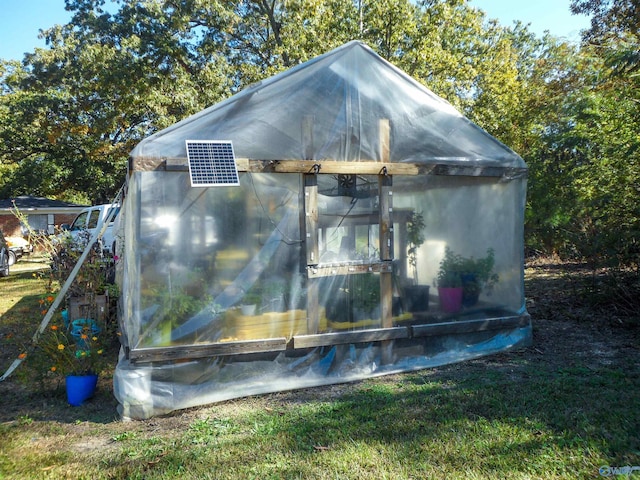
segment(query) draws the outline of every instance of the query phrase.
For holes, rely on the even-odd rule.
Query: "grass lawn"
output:
[[[164,479],[169,478],[192,479],[368,479],[590,479],[627,472],[634,478],[640,478],[640,452],[640,337],[637,324],[629,324],[574,300],[574,295],[586,274],[580,271],[570,272],[543,264],[527,269],[527,295],[534,322],[534,346],[459,364],[354,383],[250,397],[182,411],[144,421],[123,422],[118,419],[109,376],[101,378],[98,394],[83,407],[68,407],[61,384],[36,385],[25,381],[28,365],[22,365],[11,378],[0,384],[0,479]],[[38,301],[45,285],[31,269],[44,267],[33,262],[22,271],[14,267],[9,279],[0,279],[0,374],[5,371],[39,324]]]

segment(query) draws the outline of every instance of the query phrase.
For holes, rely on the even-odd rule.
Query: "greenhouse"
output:
[[[119,315],[123,346],[114,377],[114,389],[123,417],[142,418],[242,396],[331,384],[443,365],[530,344],[532,332],[524,298],[523,231],[527,168],[520,156],[465,118],[454,107],[356,40],[249,87],[239,93],[141,141],[131,153],[120,233],[118,277],[122,293]]]

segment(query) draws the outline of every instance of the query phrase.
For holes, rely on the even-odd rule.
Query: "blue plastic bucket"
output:
[[[79,406],[94,395],[97,384],[98,375],[94,374],[89,374],[87,375],[70,375],[66,377],[66,390],[68,403],[72,406]]]

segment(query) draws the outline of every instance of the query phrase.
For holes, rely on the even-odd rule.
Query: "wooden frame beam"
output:
[[[392,340],[448,335],[457,335],[477,332],[526,327],[531,321],[529,315],[521,315],[469,320],[452,320],[448,322],[370,329],[302,335],[295,335],[288,341],[285,337],[280,338],[218,343],[214,344],[165,347],[151,347],[140,349],[132,349],[128,351],[129,359],[134,363],[162,362],[221,356],[234,356],[248,354],[276,352],[344,344],[379,342],[384,346],[386,342],[390,347]]]
[[[384,262],[380,262],[363,264],[336,264],[319,266],[317,265],[308,267],[307,272],[308,278],[333,277],[333,276],[344,275],[372,273],[392,273],[393,267],[391,262]]]
[[[516,317],[504,317],[470,320],[444,322],[432,324],[418,325],[414,325],[410,327],[412,329],[411,336],[416,337],[443,335],[459,334],[519,327],[525,327],[530,321],[530,317],[527,315]]]
[[[208,357],[257,353],[285,351],[287,348],[287,339],[283,337],[279,338],[231,342],[224,342],[211,344],[178,346],[168,347],[152,347],[133,349],[129,350],[129,359],[134,363],[147,363],[151,362],[203,358]]]
[[[391,328],[370,329],[344,332],[335,332],[310,335],[297,335],[292,337],[292,348],[299,349],[342,344],[375,342],[403,338],[409,338],[411,330],[407,327],[393,327]]]
[[[402,163],[367,161],[352,162],[329,160],[268,160],[237,158],[236,162],[239,172],[266,173],[301,173],[375,175],[385,174],[392,175],[405,175],[409,176],[424,175],[518,178],[526,176],[528,168],[520,168],[480,165],[470,162],[469,164],[440,162],[428,163]],[[188,171],[187,157],[137,157],[134,159],[130,158],[130,171],[153,171],[157,170],[174,171]]]

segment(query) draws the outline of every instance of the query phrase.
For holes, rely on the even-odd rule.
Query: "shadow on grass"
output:
[[[299,464],[306,460],[311,465],[324,450],[338,452],[361,448],[380,452],[390,465],[432,465],[440,463],[455,467],[460,472],[524,472],[537,478],[549,467],[558,468],[553,473],[561,476],[579,472],[574,478],[597,474],[599,465],[640,465],[638,426],[640,422],[640,373],[636,366],[625,371],[617,368],[602,368],[595,371],[585,368],[550,370],[533,365],[522,365],[508,371],[490,371],[482,368],[446,367],[436,374],[414,373],[363,382],[347,393],[325,402],[300,403],[295,392],[278,395],[279,406],[255,412],[245,423],[253,425],[252,436],[234,440],[249,446],[229,446],[233,451],[246,452],[247,458],[216,458],[211,467],[223,472],[238,463],[251,462],[272,451],[268,445],[274,441]],[[295,472],[289,469],[284,477],[291,477]],[[216,445],[222,449],[230,443]]]
[[[0,423],[25,420],[43,422],[74,423],[82,422],[107,423],[119,420],[116,410],[117,402],[113,396],[111,378],[101,378],[95,395],[81,406],[72,408],[67,402],[63,379],[49,381],[45,386],[32,384],[25,385],[18,374],[0,383],[0,395],[3,399],[3,408],[0,412]]]
[[[640,422],[640,372],[637,364],[623,368],[618,366],[602,367],[595,370],[584,367],[554,368],[522,362],[509,362],[508,369],[485,368],[480,361],[426,371],[373,379],[357,383],[350,388],[324,387],[264,396],[257,406],[238,417],[226,418],[221,409],[207,408],[207,416],[182,425],[179,435],[166,442],[173,447],[138,439],[124,445],[121,451],[142,451],[154,447],[149,456],[130,458],[114,455],[104,462],[104,471],[115,477],[137,476],[143,471],[145,478],[176,478],[183,475],[178,467],[188,465],[189,478],[198,478],[199,471],[208,478],[244,478],[274,472],[271,478],[371,478],[371,472],[391,478],[447,478],[447,473],[456,478],[595,478],[601,465],[640,465],[638,429]],[[335,388],[341,392],[340,396],[323,395],[325,388]]]
[[[465,455],[454,447],[462,440],[477,449],[480,456],[511,458],[514,451],[526,456],[571,448],[587,452],[595,452],[621,465],[639,463],[640,439],[637,433],[640,426],[640,350],[628,345],[610,344],[611,354],[594,361],[597,344],[609,342],[612,338],[596,324],[577,322],[566,280],[558,277],[542,277],[527,280],[534,325],[534,346],[524,351],[506,353],[450,366],[361,382],[340,390],[340,394],[327,400],[319,394],[323,387],[264,396],[266,403],[279,405],[269,411],[257,409],[248,422],[256,427],[251,438],[276,438],[286,444],[286,448],[302,456],[317,454],[319,447],[345,448],[354,442],[377,442],[396,445],[399,462],[403,455],[427,462],[431,445],[446,454],[446,444],[452,445],[456,455]],[[26,418],[37,421],[110,423],[118,418],[110,377],[101,378],[97,395],[81,407],[68,407],[62,386],[49,383],[44,388],[21,381],[19,374],[0,384],[3,407],[0,411],[0,423]],[[40,322],[22,323],[18,320],[23,310],[32,308],[37,296],[27,296],[5,313],[13,328],[22,328],[29,339]],[[2,355],[2,367],[7,366],[18,352],[9,359]],[[625,332],[616,332],[615,338],[625,338]],[[546,314],[537,319],[535,309]],[[242,462],[235,457],[229,461]]]
[[[23,418],[42,421],[75,422],[79,421],[108,422],[117,418],[116,409],[117,402],[113,399],[111,378],[101,378],[96,396],[81,407],[73,408],[67,404],[63,377],[54,377],[41,381],[42,372],[37,371],[40,367],[33,364],[28,354],[32,344],[32,339],[43,318],[43,313],[40,301],[46,291],[45,287],[47,280],[34,275],[34,269],[18,273],[11,273],[7,283],[1,286],[3,296],[21,299],[3,313],[0,319],[0,376],[8,369],[21,353],[27,352],[27,356],[8,379],[0,382],[0,396],[2,407],[0,411],[0,423],[14,421]],[[117,353],[113,350],[113,364],[116,365]]]

